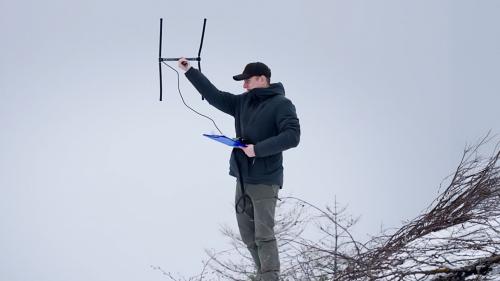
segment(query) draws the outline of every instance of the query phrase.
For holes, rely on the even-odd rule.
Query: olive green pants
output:
[[[280,264],[277,244],[274,231],[275,220],[275,211],[280,185],[250,184],[244,182],[245,193],[250,200],[246,200],[245,204],[240,200],[242,193],[239,181],[236,186],[236,203],[239,207],[244,208],[244,212],[236,213],[237,221],[242,240],[247,246],[254,261],[257,271],[258,280],[267,281],[274,281],[279,279]]]

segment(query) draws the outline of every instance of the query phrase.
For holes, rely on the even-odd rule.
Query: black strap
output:
[[[247,203],[248,201],[251,206],[253,204],[252,203],[251,199],[248,194],[246,194],[241,170],[241,166],[238,157],[238,151],[236,151],[240,149],[234,148],[235,157],[235,161],[237,168],[238,173],[237,178],[240,184],[241,195],[238,199],[235,204],[235,210],[237,214],[241,214],[246,212]],[[251,214],[246,213],[249,215]],[[242,205],[241,207],[239,206]]]

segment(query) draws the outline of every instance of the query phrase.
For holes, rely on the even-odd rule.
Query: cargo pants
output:
[[[244,189],[251,202],[244,204],[245,211],[240,213],[236,212],[237,222],[242,240],[246,245],[254,261],[257,272],[257,280],[268,281],[272,281],[279,280],[279,276],[280,264],[277,243],[274,232],[275,218],[275,211],[280,185],[252,184],[244,183]],[[237,204],[242,195],[242,191],[238,180],[236,187],[236,196],[235,201]]]

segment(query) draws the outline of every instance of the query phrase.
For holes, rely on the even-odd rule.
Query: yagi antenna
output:
[[[158,100],[162,101],[162,62],[167,61],[177,61],[182,58],[178,57],[174,58],[162,58],[162,30],[163,20],[164,19],[160,18],[160,26],[159,47],[159,56],[158,61],[159,65],[159,69],[160,95],[160,99]],[[200,57],[203,44],[205,30],[206,24],[207,19],[205,18],[203,23],[203,27],[202,31],[201,40],[197,57],[186,58],[186,60],[191,61],[197,61],[198,63],[198,68],[201,72],[201,57]]]

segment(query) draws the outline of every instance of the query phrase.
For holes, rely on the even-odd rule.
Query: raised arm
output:
[[[179,68],[185,71],[185,75],[187,78],[197,90],[211,105],[224,112],[233,116],[235,115],[235,111],[238,99],[236,95],[218,90],[200,71],[190,66],[189,62],[186,59],[182,58],[178,61]]]

